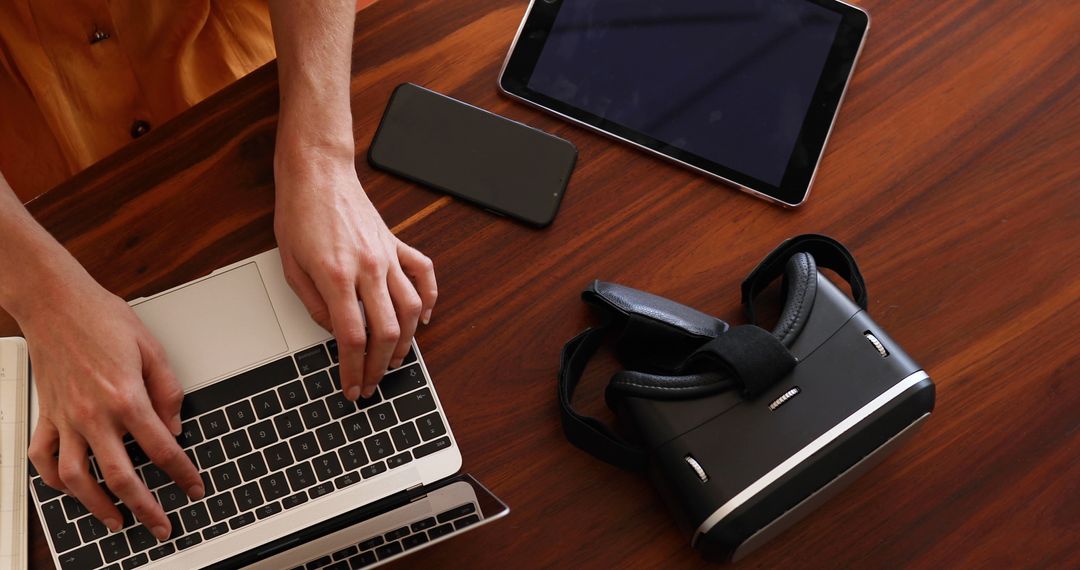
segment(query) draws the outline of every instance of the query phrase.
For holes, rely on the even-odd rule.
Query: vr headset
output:
[[[647,471],[694,547],[709,561],[737,561],[799,520],[874,465],[928,417],[935,403],[934,386],[927,374],[868,316],[866,286],[851,253],[828,236],[809,234],[787,240],[765,258],[742,284],[742,301],[750,324],[731,327],[721,320],[676,302],[627,287],[595,280],[583,293],[581,298],[601,315],[604,324],[584,331],[563,347],[558,386],[564,432],[571,443],[600,459],[625,469]],[[594,418],[579,415],[571,406],[572,395],[591,356],[612,335],[623,370],[611,377],[604,398],[630,436],[626,439]],[[770,332],[758,326],[754,306],[755,297],[780,275],[785,303],[777,324]],[[818,270],[819,266],[833,270],[851,286],[851,299]]]

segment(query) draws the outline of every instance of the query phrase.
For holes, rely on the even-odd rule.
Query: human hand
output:
[[[419,320],[427,324],[437,297],[437,285],[431,260],[393,235],[369,200],[356,175],[352,154],[335,159],[323,157],[286,160],[278,159],[275,164],[276,199],[275,228],[286,279],[314,319],[338,339],[342,388],[348,398],[370,397],[388,367],[398,368],[407,354]]]
[[[106,291],[86,276],[80,285],[66,288],[69,292],[44,301],[46,306],[19,320],[27,338],[39,397],[39,419],[29,447],[28,456],[46,484],[74,496],[113,532],[121,529],[123,519],[117,507],[92,474],[88,461],[88,448],[92,451],[107,486],[159,540],[167,539],[172,529],[166,514],[136,473],[122,439],[129,432],[153,463],[162,468],[194,501],[203,498],[204,488],[199,473],[174,438],[181,430],[179,414],[184,393],[169,368],[163,349],[124,301]]]

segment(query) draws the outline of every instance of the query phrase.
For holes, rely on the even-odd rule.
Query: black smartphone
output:
[[[474,203],[488,210],[514,218],[538,227],[545,227],[553,221],[577,159],[577,149],[568,141],[407,82],[397,87],[391,97],[368,153],[368,159],[373,166]]]

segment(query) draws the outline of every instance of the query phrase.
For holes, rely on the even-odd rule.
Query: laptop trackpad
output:
[[[134,305],[133,309],[164,347],[173,370],[186,392],[215,379],[285,352],[288,348],[256,263],[248,264],[188,285],[158,297]]]

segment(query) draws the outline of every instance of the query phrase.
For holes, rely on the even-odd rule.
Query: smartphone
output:
[[[411,180],[537,227],[549,226],[556,215],[577,158],[577,149],[568,141],[410,83],[397,86],[391,97],[368,153],[369,162],[375,167]]]

